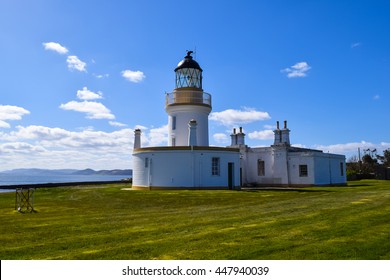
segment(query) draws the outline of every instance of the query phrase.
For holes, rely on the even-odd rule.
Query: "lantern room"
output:
[[[183,88],[193,88],[202,89],[202,70],[198,63],[195,61],[191,55],[194,51],[187,51],[187,54],[182,61],[180,61],[178,65],[175,69],[176,77],[176,89]]]

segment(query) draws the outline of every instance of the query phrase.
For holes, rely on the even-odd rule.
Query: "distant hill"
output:
[[[102,170],[96,171],[92,169],[86,169],[84,170],[79,170],[72,173],[72,175],[132,175],[132,170],[130,169],[120,170],[122,169],[106,170]]]
[[[92,169],[76,170],[78,169],[48,169],[28,168],[22,168],[20,169],[16,169],[0,172],[0,174],[23,175],[40,175],[44,176],[53,175],[123,175],[127,175],[132,176],[132,170],[128,169],[120,170],[122,169],[106,170],[102,170],[96,171]]]

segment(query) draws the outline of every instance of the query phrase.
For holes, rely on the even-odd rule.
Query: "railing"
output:
[[[188,90],[189,91],[184,90],[180,90],[180,91],[170,93],[166,93],[166,106],[176,104],[197,104],[211,106],[211,95],[205,92],[199,92]]]

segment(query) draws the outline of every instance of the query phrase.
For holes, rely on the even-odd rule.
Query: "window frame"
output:
[[[308,165],[306,164],[300,164],[299,167],[299,177],[308,177]]]
[[[172,116],[172,130],[176,130],[176,124],[177,120],[176,122],[176,116]]]
[[[212,157],[211,160],[211,175],[214,176],[220,176],[220,157]]]
[[[257,164],[257,170],[258,176],[265,176],[265,161],[261,159],[258,159]]]

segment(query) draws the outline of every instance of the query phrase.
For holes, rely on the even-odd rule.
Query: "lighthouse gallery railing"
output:
[[[166,93],[166,106],[176,104],[199,104],[211,106],[211,95],[205,92],[196,92],[189,90],[188,91],[184,90],[180,90],[180,91],[170,93]]]

